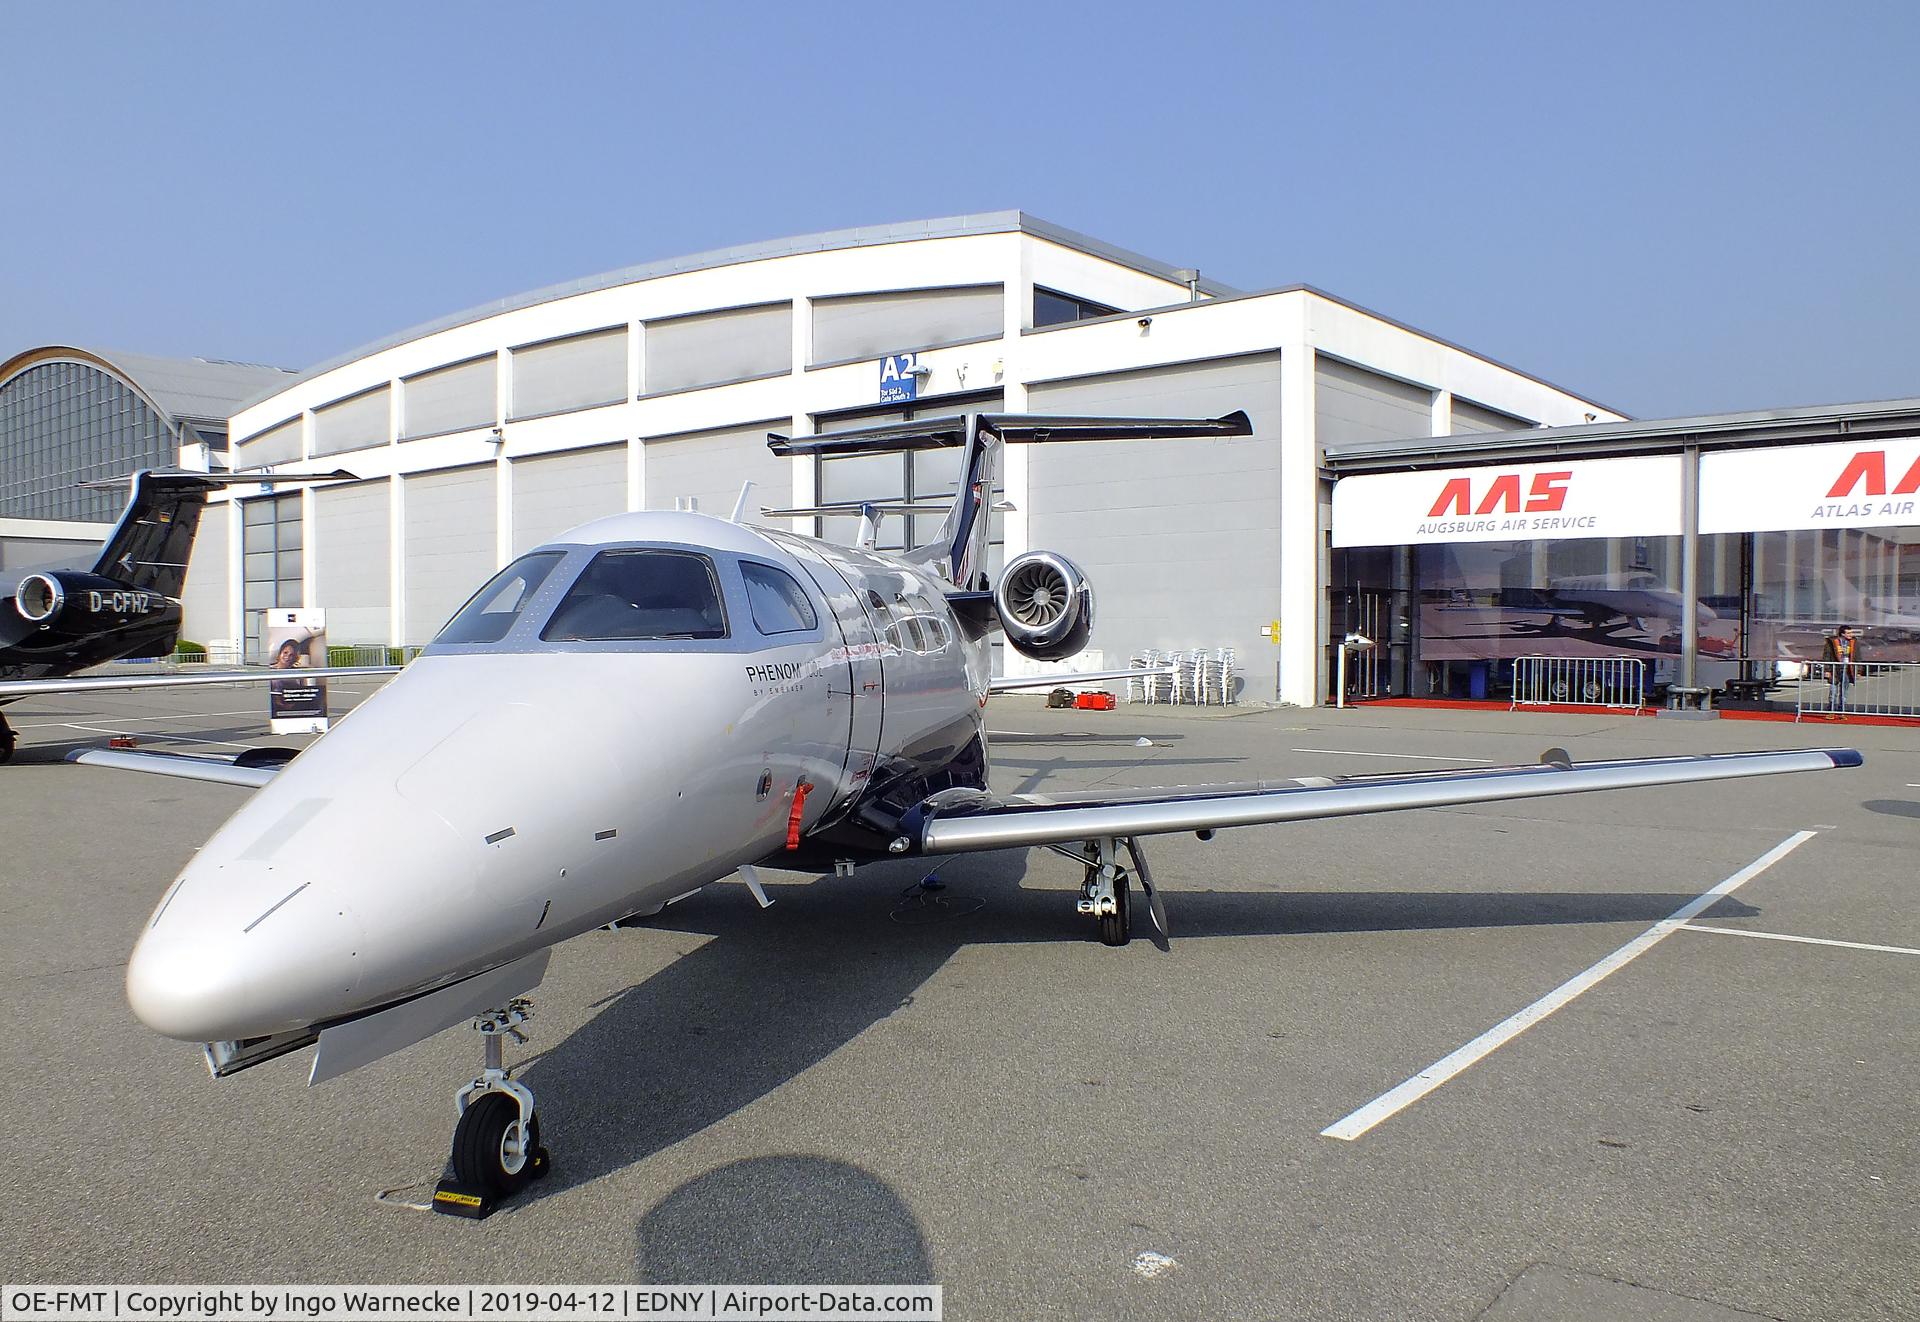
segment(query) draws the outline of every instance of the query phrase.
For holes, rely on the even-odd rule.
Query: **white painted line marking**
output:
[[[1764,871],[1817,834],[1811,830],[1799,831],[1617,950],[1478,1037],[1320,1132],[1321,1136],[1352,1141],[1425,1096],[1662,941],[1689,920]]]
[[[172,734],[114,729],[76,723],[64,723],[65,728],[83,731],[128,737],[142,735],[174,742],[185,742],[202,745],[232,748],[247,749],[252,745],[223,741],[216,741],[194,738]]]
[[[1920,949],[1759,931],[1742,929],[1733,929],[1697,924],[1685,924],[1682,929],[1687,931],[1720,934],[1818,945],[1878,952],[1920,956]]]
[[[166,720],[184,720],[218,716],[247,715],[263,715],[263,708],[250,708],[238,711],[210,712],[203,713],[197,712],[139,717],[125,717],[119,718],[126,724],[147,723]],[[70,723],[64,722],[48,722],[42,723],[16,725],[16,729],[55,728],[64,728]]]
[[[1491,764],[1491,759],[1384,752],[1311,748],[1294,748],[1289,751],[1299,753],[1378,757],[1427,761]]]

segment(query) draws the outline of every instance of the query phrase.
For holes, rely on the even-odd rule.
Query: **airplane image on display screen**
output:
[[[1085,869],[1073,907],[1104,943],[1124,945],[1143,922],[1164,945],[1169,920],[1141,841],[1151,835],[1478,802],[1858,766],[1853,750],[1797,750],[1574,763],[1556,749],[1537,765],[1059,795],[997,795],[990,787],[985,708],[993,691],[1056,685],[1062,676],[996,681],[987,670],[992,633],[1025,656],[1052,662],[1079,655],[1093,631],[1094,589],[1068,557],[1047,549],[1013,556],[995,584],[986,573],[992,494],[1006,444],[1249,436],[1250,422],[1242,413],[1198,420],[966,415],[815,437],[769,437],[776,455],[810,457],[956,448],[963,476],[932,543],[899,554],[873,550],[878,522],[905,507],[865,506],[858,545],[842,546],[741,521],[687,512],[634,512],[595,520],[519,557],[483,585],[414,662],[298,755],[278,767],[97,749],[74,760],[256,786],[258,792],[197,852],[160,899],[129,960],[126,992],[135,1014],[158,1033],[202,1044],[217,1076],[315,1044],[310,1081],[328,1080],[462,1022],[483,1035],[484,1067],[459,1089],[449,1177],[435,1194],[436,1209],[479,1216],[548,1169],[536,1100],[502,1059],[555,944],[620,919],[646,914],[737,873],[764,903],[756,866],[844,873],[864,863],[1017,847],[1055,848]]]
[[[1616,633],[1644,634],[1651,619],[1680,624],[1690,609],[1680,593],[1668,587],[1651,569],[1635,568],[1624,571],[1553,578],[1540,596],[1543,608],[1551,613],[1555,624],[1564,629],[1566,617],[1577,617],[1576,629],[1608,640]],[[1691,608],[1697,627],[1703,629],[1717,619],[1716,613],[1703,603],[1695,602]]]

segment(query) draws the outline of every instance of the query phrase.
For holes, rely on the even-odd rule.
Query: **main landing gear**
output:
[[[532,1016],[529,1000],[515,997],[507,1006],[476,1017],[471,1026],[484,1037],[484,1065],[481,1074],[459,1090],[456,1100],[460,1116],[453,1138],[451,1155],[452,1175],[438,1184],[431,1203],[436,1211],[476,1219],[487,1217],[502,1201],[549,1172],[549,1156],[540,1141],[540,1125],[531,1091],[510,1077],[503,1064],[503,1037],[523,1044],[527,1039],[518,1027]]]
[[[4,714],[0,714],[0,763],[5,763],[11,758],[15,750],[17,742],[17,737],[15,732],[5,719]]]
[[[1079,850],[1063,849],[1059,851],[1084,863],[1086,872],[1077,912],[1095,918],[1099,939],[1108,946],[1127,945],[1132,937],[1131,881],[1137,879],[1146,900],[1157,943],[1164,949],[1168,931],[1164,907],[1156,889],[1144,853],[1136,837],[1101,837],[1089,841]],[[1127,864],[1120,863],[1120,849],[1126,850]]]

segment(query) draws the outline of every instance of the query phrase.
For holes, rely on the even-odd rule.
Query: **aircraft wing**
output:
[[[1094,672],[1066,672],[1029,676],[993,676],[989,682],[989,693],[1039,688],[1071,687],[1077,684],[1099,683],[1153,676],[1173,674],[1172,666],[1150,668],[1137,667],[1121,670]]]
[[[83,749],[69,754],[67,760],[75,763],[151,773],[257,789],[268,783],[284,761],[248,764],[237,760],[200,756],[128,751],[112,749]]]
[[[339,679],[392,675],[400,671],[398,666],[371,666],[298,669],[255,668],[242,671],[226,671],[198,674],[88,676],[77,678],[0,681],[0,699],[93,692],[268,682],[276,680]]]
[[[1219,785],[1124,791],[1114,796],[1019,796],[1002,799],[978,791],[948,790],[936,794],[910,812],[901,824],[909,851],[926,854],[944,854],[1224,828],[1595,791],[1673,784],[1860,766],[1862,755],[1853,749],[1790,750],[1573,763],[1562,750],[1554,749],[1537,765],[1298,780],[1250,785]]]

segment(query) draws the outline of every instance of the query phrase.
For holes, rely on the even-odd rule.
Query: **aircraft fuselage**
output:
[[[128,966],[129,998],[140,1017],[162,1033],[197,1042],[257,1037],[350,1016],[474,974],[629,914],[656,907],[752,862],[817,866],[822,851],[853,859],[886,856],[889,795],[909,804],[948,784],[985,785],[985,643],[966,636],[931,573],[901,560],[686,514],[647,513],[605,519],[533,554],[558,556],[498,639],[454,642],[462,617],[402,673],[276,775],[194,857],[158,907]],[[647,551],[677,554],[710,564],[725,619],[718,637],[550,639],[599,557]],[[745,582],[774,569],[806,594],[812,626],[771,632]],[[811,834],[805,853],[786,847]]]

